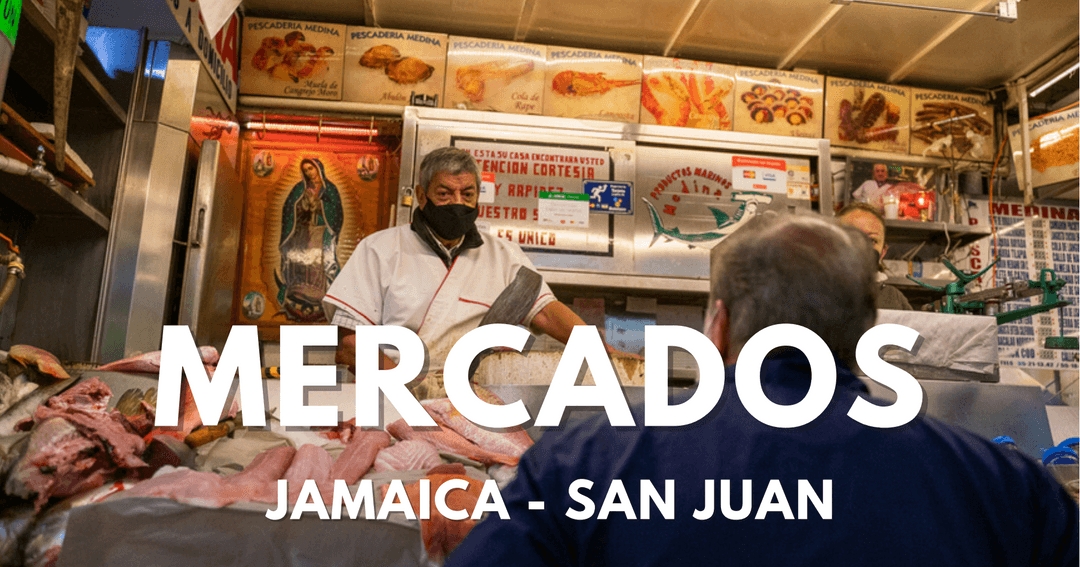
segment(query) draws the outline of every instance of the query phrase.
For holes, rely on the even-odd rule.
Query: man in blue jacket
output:
[[[859,565],[892,566],[959,565],[1078,565],[1078,512],[1076,503],[1038,461],[921,414],[898,428],[876,428],[861,424],[847,414],[857,398],[868,398],[867,389],[850,370],[859,338],[874,324],[877,260],[863,235],[818,216],[759,217],[721,243],[712,258],[712,289],[705,332],[728,364],[724,392],[711,414],[685,427],[644,427],[640,408],[634,412],[636,427],[611,427],[603,415],[547,434],[522,458],[516,478],[502,492],[509,520],[493,514],[478,525],[448,559],[447,565],[581,566],[624,565]],[[782,323],[804,326],[828,344],[838,370],[831,404],[817,417],[801,427],[776,428],[753,416],[735,390],[733,363],[748,340],[763,328]],[[759,373],[763,393],[774,404],[791,405],[807,396],[811,375],[807,357],[797,349],[778,349],[766,357]],[[702,373],[725,371],[706,367]]]

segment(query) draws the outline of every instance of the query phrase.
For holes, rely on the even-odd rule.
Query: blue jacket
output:
[[[762,424],[747,412],[734,392],[734,368],[729,366],[722,399],[708,417],[688,427],[613,428],[603,415],[547,434],[522,458],[516,478],[502,492],[510,517],[509,521],[490,514],[449,557],[446,565],[557,566],[717,565],[928,566],[1078,565],[1078,511],[1075,502],[1039,462],[968,432],[922,415],[895,429],[873,429],[846,416],[856,396],[869,397],[862,383],[840,363],[833,402],[816,420],[795,429],[778,429]],[[775,403],[788,404],[801,400],[809,385],[809,366],[798,352],[768,358],[761,369],[764,393]],[[674,519],[664,519],[656,505],[649,504],[650,520],[641,519],[641,479],[647,479],[662,497],[667,479],[674,480]],[[585,507],[570,497],[569,485],[579,478],[593,481],[591,490],[583,490],[595,507],[590,519],[572,520],[565,513]],[[715,509],[710,519],[695,520],[693,511],[704,508],[706,479],[713,479]],[[612,511],[606,520],[597,519],[607,496]],[[544,511],[528,510],[528,501],[543,500]],[[610,489],[612,478],[621,480],[625,493]],[[731,489],[726,498],[720,493],[724,478]],[[814,500],[831,501],[831,514]],[[825,480],[831,480],[831,498],[825,498]],[[644,423],[640,408],[635,408],[635,423]],[[720,503],[729,501],[731,510],[725,516]],[[750,494],[744,494],[745,480],[751,482]],[[803,483],[805,498],[799,498],[800,479]]]

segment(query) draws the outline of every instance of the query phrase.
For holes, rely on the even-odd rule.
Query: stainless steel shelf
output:
[[[889,219],[885,221],[887,238],[888,243],[920,243],[925,242],[929,244],[947,245],[953,247],[965,245],[985,237],[991,234],[989,227],[963,225],[943,222],[926,222]]]

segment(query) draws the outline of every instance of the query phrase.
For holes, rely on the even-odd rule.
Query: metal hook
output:
[[[373,126],[374,119],[373,115],[369,117],[368,143],[370,144],[372,142],[374,131],[374,124]]]
[[[256,133],[258,140],[264,140],[266,133],[266,116],[265,111],[262,115],[262,130]]]
[[[317,133],[317,137],[316,139],[317,143],[321,143],[321,130],[323,123],[323,117],[320,113],[319,118]]]

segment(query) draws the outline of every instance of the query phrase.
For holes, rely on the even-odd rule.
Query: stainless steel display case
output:
[[[420,162],[431,150],[452,144],[470,149],[500,188],[500,199],[481,211],[480,220],[496,237],[508,237],[518,242],[551,284],[668,292],[707,293],[709,249],[755,212],[783,209],[801,212],[832,209],[832,191],[829,170],[829,141],[649,125],[616,123],[534,116],[409,107],[404,112],[401,184],[396,205],[395,223],[409,222]],[[577,193],[590,174],[599,180],[633,184],[630,211],[589,213],[588,227],[569,230],[540,225],[536,214],[538,187]],[[749,207],[747,192],[739,190],[748,168],[736,169],[734,157],[780,162],[787,192],[749,191],[758,195]],[[588,165],[592,170],[563,173],[544,164]],[[821,202],[809,199],[811,185]],[[517,188],[512,195],[505,191],[510,185]],[[554,235],[545,240],[539,233]]]

